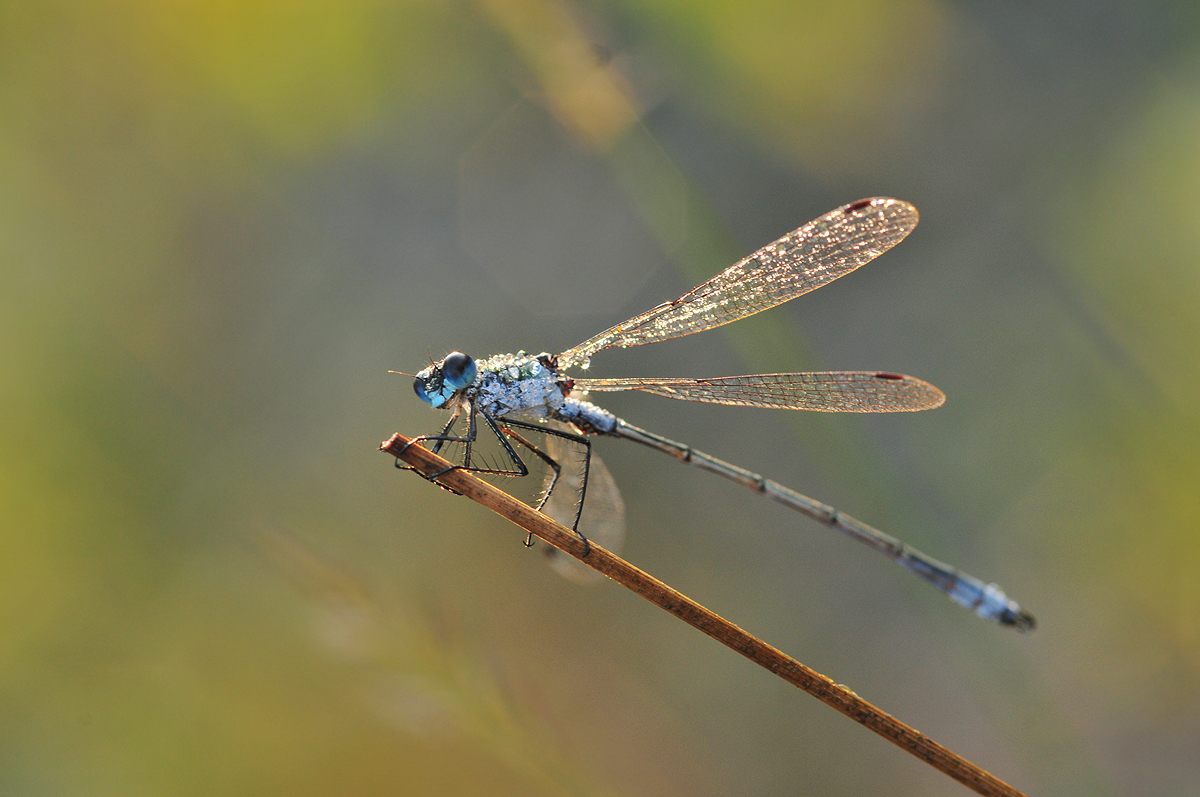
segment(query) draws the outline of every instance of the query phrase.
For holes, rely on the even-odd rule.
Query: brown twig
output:
[[[629,589],[849,717],[983,796],[1023,797],[1022,793],[975,765],[869,703],[847,689],[745,631],[610,552],[593,543],[586,545],[576,533],[467,471],[448,470],[436,479],[437,483],[474,500]],[[404,461],[426,476],[450,468],[453,464],[398,434],[381,445],[381,450]]]

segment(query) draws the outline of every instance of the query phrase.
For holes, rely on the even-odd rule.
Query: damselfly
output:
[[[910,376],[876,371],[779,373],[697,379],[676,378],[583,379],[566,376],[568,368],[588,368],[591,356],[604,349],[654,343],[706,330],[752,315],[815,289],[867,263],[902,240],[917,225],[918,213],[911,204],[891,198],[871,198],[845,205],[797,229],[742,260],[676,300],[661,304],[558,355],[502,354],[478,362],[457,350],[415,375],[415,392],[424,402],[452,413],[440,434],[417,437],[414,441],[432,441],[435,452],[450,443],[462,445],[462,462],[453,468],[506,476],[526,476],[530,471],[517,448],[541,460],[550,469],[538,510],[552,501],[562,470],[551,445],[538,446],[530,432],[545,436],[547,442],[569,441],[583,447],[583,475],[568,487],[579,493],[568,521],[577,532],[587,493],[592,458],[589,434],[631,439],[751,488],[850,536],[893,559],[980,616],[1027,632],[1036,622],[995,584],[986,584],[832,508],[759,475],[630,424],[581,397],[589,393],[634,390],[682,400],[741,406],[838,412],[887,412],[932,409],[944,403],[944,393],[929,383]],[[483,465],[472,460],[480,419],[500,443],[508,462]],[[453,428],[465,416],[466,434],[454,435]]]

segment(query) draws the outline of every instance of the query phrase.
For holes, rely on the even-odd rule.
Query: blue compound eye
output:
[[[445,385],[456,391],[466,387],[474,382],[477,371],[475,363],[471,357],[461,352],[453,352],[444,359],[442,366],[442,372]]]
[[[425,387],[424,380],[418,377],[414,382],[414,390],[417,396],[424,402],[432,404],[432,400],[427,393]]]

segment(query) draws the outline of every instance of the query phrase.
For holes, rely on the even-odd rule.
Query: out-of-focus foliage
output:
[[[684,57],[689,74],[696,77],[682,91],[721,117],[723,122],[755,142],[795,160],[805,168],[825,173],[860,174],[874,167],[899,123],[911,117],[940,87],[946,57],[948,17],[954,12],[938,3],[921,2],[901,4],[864,0],[846,3],[765,3],[748,6],[722,2],[657,2],[624,5],[627,12],[644,18],[671,49]]]

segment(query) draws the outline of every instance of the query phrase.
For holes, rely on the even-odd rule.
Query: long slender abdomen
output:
[[[615,415],[589,402],[568,398],[564,402],[562,407],[557,411],[556,416],[560,420],[573,424],[589,433],[611,433],[616,427],[618,420]]]

